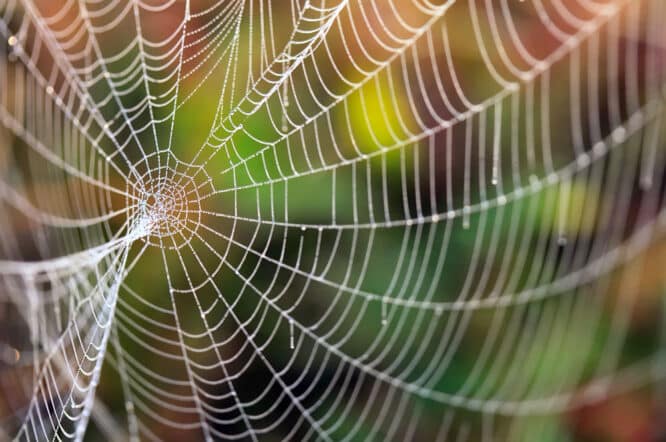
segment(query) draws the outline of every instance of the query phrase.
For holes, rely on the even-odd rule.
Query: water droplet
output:
[[[470,226],[470,216],[471,210],[470,206],[465,206],[463,209],[463,228],[467,230]]]
[[[290,332],[290,349],[292,349],[292,351],[295,347],[294,338],[294,323],[293,319],[291,319],[289,320]]]
[[[620,126],[613,130],[612,135],[613,141],[617,144],[623,143],[625,141],[626,137],[626,130],[624,127]]]
[[[500,101],[495,105],[494,114],[493,143],[492,156],[491,184],[498,185],[499,181],[500,158],[501,138],[501,126],[502,122],[501,118],[502,114],[502,102]]]
[[[560,199],[558,209],[558,237],[557,242],[559,246],[564,246],[567,242],[566,231],[567,231],[569,215],[568,211],[570,191],[570,185],[568,181],[563,181],[560,186],[560,193],[559,197]]]
[[[282,92],[284,105],[287,109],[289,106],[288,83],[287,81],[284,81],[282,85],[283,88]]]
[[[582,153],[584,154],[579,155],[577,159],[577,164],[579,168],[586,168],[590,163],[591,162],[590,157],[587,153]]]

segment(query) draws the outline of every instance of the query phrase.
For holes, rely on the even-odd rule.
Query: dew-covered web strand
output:
[[[35,26],[45,35],[44,42],[54,53],[54,62],[59,65],[63,62],[64,66],[63,72],[66,78],[72,82],[75,90],[80,101],[86,108],[97,120],[99,125],[116,145],[116,152],[120,154],[129,168],[131,173],[136,174],[134,167],[130,162],[124,151],[124,150],[109,130],[107,123],[99,117],[93,103],[89,103],[89,96],[84,92],[86,88],[81,82],[72,65],[68,63],[69,58],[61,49],[57,41],[50,36],[48,29],[43,20],[35,10],[33,5],[28,1],[25,6],[30,15],[30,20],[35,22]],[[42,83],[46,91],[48,82],[42,76],[31,59],[27,58],[24,51],[20,50],[18,54],[22,61]],[[65,111],[72,122],[79,126],[78,120],[67,107]],[[9,35],[8,39],[14,38],[14,43],[13,48],[19,49],[21,43],[17,36]],[[60,100],[56,99],[56,105],[61,108],[65,105]],[[99,150],[96,140],[89,138],[89,141]],[[115,164],[111,162],[112,167],[115,167],[117,172],[124,176],[123,172],[119,170]],[[82,133],[87,136],[87,130],[82,128]],[[3,31],[7,29],[6,25],[3,21]],[[108,157],[104,153],[100,150],[101,156]]]
[[[247,187],[260,186],[301,176],[305,174],[319,173],[357,162],[365,161],[369,158],[383,155],[389,151],[402,148],[427,138],[438,132],[448,130],[458,122],[469,120],[472,116],[483,112],[491,106],[496,106],[498,119],[502,112],[502,102],[508,97],[513,96],[516,92],[516,83],[508,83],[512,88],[504,89],[495,96],[487,98],[485,102],[473,106],[456,116],[453,120],[434,128],[425,128],[424,132],[417,134],[388,146],[384,146],[374,152],[362,154],[350,159],[342,157],[340,163],[326,164],[324,166],[303,172],[282,176],[271,181],[259,182],[247,185]],[[363,80],[338,99],[307,120],[303,125],[295,127],[290,133],[275,141],[267,143],[258,139],[253,138],[257,143],[266,144],[256,152],[225,169],[220,172],[221,175],[231,173],[237,168],[244,165],[247,161],[263,155],[267,150],[276,149],[278,144],[292,134],[302,131],[305,126],[314,123],[319,117],[324,116],[335,106],[365,84],[367,80]],[[552,53],[549,58],[534,66],[531,71],[522,74],[526,77],[526,82],[530,83],[542,73],[546,71],[552,64],[568,54],[571,43],[568,43]],[[579,34],[570,37],[574,43],[584,41],[583,37],[592,34],[609,18],[605,15],[601,15],[592,25],[581,30]],[[499,141],[497,141],[493,157],[493,185],[499,180]],[[219,193],[234,192],[238,189],[231,188],[218,190]],[[497,123],[494,127],[499,131],[501,126]],[[386,68],[382,65],[376,72]],[[495,139],[499,140],[499,132]],[[397,57],[398,53],[392,57]]]
[[[407,411],[408,400],[414,395],[440,404],[441,437],[447,436],[459,409],[471,410],[494,422],[497,415],[557,414],[568,409],[584,374],[578,367],[553,385],[542,378],[522,379],[519,365],[533,343],[548,340],[562,347],[566,330],[587,321],[592,329],[600,324],[601,300],[588,295],[609,291],[608,275],[639,259],[664,230],[663,197],[653,190],[663,163],[663,85],[653,57],[647,57],[645,79],[640,79],[637,44],[619,45],[620,34],[639,40],[639,13],[651,12],[640,24],[659,39],[657,20],[664,7],[656,1],[576,4],[531,2],[541,23],[559,43],[544,59],[537,59],[525,45],[510,2],[467,2],[476,49],[499,91],[474,104],[458,75],[446,13],[460,4],[388,1],[354,5],[349,2],[289,2],[292,30],[284,50],[277,49],[273,4],[262,2],[219,2],[197,12],[188,1],[155,6],[136,1],[120,8],[76,9],[90,44],[88,51],[110,91],[103,103],[115,102],[117,115],[105,123],[86,94],[85,69],[76,68],[66,32],[49,31],[65,16],[65,8],[44,21],[30,4],[26,6],[57,66],[116,150],[109,156],[62,95],[40,70],[28,48],[1,22],[10,46],[22,48],[17,57],[67,120],[89,141],[90,155],[101,155],[128,185],[125,191],[114,188],[105,176],[91,176],[50,152],[47,143],[4,108],[2,121],[59,169],[103,191],[127,197],[128,206],[95,217],[67,219],[15,197],[13,206],[33,219],[58,230],[68,247],[77,247],[67,228],[100,225],[82,252],[28,265],[17,261],[0,261],[0,272],[25,280],[45,270],[54,284],[71,277],[81,285],[68,296],[76,300],[85,287],[119,303],[110,310],[93,308],[60,331],[61,341],[72,330],[90,342],[73,345],[83,352],[103,336],[97,357],[102,358],[109,338],[114,350],[111,365],[120,373],[130,438],[158,438],[147,423],[152,420],[172,428],[199,429],[204,439],[252,437],[275,431],[294,409],[298,415],[290,434],[332,440],[345,427],[352,439],[366,426],[370,434],[396,438],[405,420],[411,435],[423,416]],[[649,361],[624,367],[618,362],[629,324],[626,314],[613,315],[613,332],[604,343],[605,354],[580,401],[664,376],[662,366]],[[221,65],[224,73],[210,132],[188,164],[171,155],[179,112]],[[392,104],[404,98],[409,116],[402,109],[386,128],[391,141],[380,138],[366,117],[372,151],[352,136],[350,146],[330,131],[331,117],[342,108],[341,131],[353,130],[349,109],[356,93],[364,110],[369,104],[363,90],[383,88]],[[578,182],[617,196],[612,204],[588,205],[593,213],[629,212],[633,179],[643,186],[640,229],[619,217],[604,234],[587,240],[571,229],[589,215],[576,212]],[[86,371],[77,359],[73,367],[87,385],[82,415],[68,415],[66,404],[53,414],[37,411],[38,426],[24,427],[25,437],[83,437],[100,370]],[[572,149],[566,161],[553,157],[557,147],[550,116],[554,66],[569,66]],[[287,183],[310,176],[330,176],[334,186],[322,191],[334,204],[322,221],[307,221],[287,205],[298,193]],[[164,307],[123,281],[129,272],[141,268],[144,253],[160,248],[170,307]],[[462,386],[452,390],[439,384],[451,371],[478,310],[492,314],[479,352]],[[116,56],[104,57],[99,40],[104,30],[130,16],[136,32],[125,55],[136,49],[125,69],[108,71]],[[166,355],[183,363],[186,380],[177,382],[158,367],[141,363],[119,337],[142,343],[147,352]],[[473,234],[458,290],[442,300],[441,285],[456,258],[454,239],[459,229]],[[183,18],[162,42],[144,39],[143,22],[176,4]],[[386,286],[375,289],[368,282],[375,271],[374,255],[388,232],[398,233]],[[164,380],[188,387],[196,421],[181,425],[177,397],[170,394]],[[271,381],[259,392],[236,391],[253,363],[265,368]],[[266,140],[245,126],[246,119],[265,108],[276,137]],[[340,34],[347,60],[361,76],[351,82],[333,56],[332,30]],[[386,193],[387,156],[397,151],[400,196]],[[326,53],[344,89],[335,94],[318,63]],[[370,177],[374,159],[382,162],[383,195],[374,195]],[[342,385],[338,391],[329,384],[315,401],[316,384],[325,382],[321,361],[331,364],[330,376]],[[336,183],[352,187],[351,216],[334,207],[343,194]],[[284,209],[262,210],[258,192],[268,189],[271,199],[284,199]],[[374,321],[365,351],[353,351],[354,335]],[[148,67],[159,59],[148,51],[161,50],[176,64],[165,72]],[[616,69],[602,81],[598,64],[616,65],[625,59],[627,77],[620,79]],[[307,108],[294,78],[301,73],[316,105]],[[256,189],[256,213],[243,211],[238,200]],[[140,174],[124,152],[133,144],[147,172]],[[598,108],[603,99],[609,103],[610,131],[604,132]],[[242,52],[243,25],[261,42]],[[322,309],[308,319],[300,310],[314,296]],[[187,327],[190,312],[201,320],[200,342]],[[403,10],[416,8],[428,18],[415,27]],[[61,397],[56,379],[49,379],[60,405],[67,394],[74,405],[78,401],[66,387]],[[209,351],[214,374],[190,356]],[[107,238],[110,221],[126,212],[132,215]],[[146,96],[129,108],[121,97],[134,90]],[[356,423],[347,427],[348,403],[359,408]],[[150,119],[145,127],[135,125],[135,116],[146,109]],[[249,169],[261,160],[264,178],[256,180]],[[236,144],[240,133],[256,144],[252,150]],[[225,35],[205,45],[204,38],[214,28]],[[141,75],[136,86],[124,86],[123,75]],[[269,171],[279,152],[288,154],[288,161]],[[90,324],[88,318],[107,313],[110,322]],[[236,278],[243,288],[238,292],[220,279]],[[2,200],[20,194],[4,183]],[[150,90],[165,84],[169,90],[157,99]],[[363,42],[375,43],[386,53],[377,56]],[[210,385],[226,385],[230,393],[209,392]],[[245,79],[238,67],[244,57],[250,59]],[[277,269],[267,285],[261,280],[266,269]],[[73,436],[60,423],[69,419],[77,429]],[[273,387],[279,388],[278,400],[265,404]],[[224,325],[231,322],[235,331],[220,339]],[[155,153],[141,138],[143,132],[153,138]],[[446,167],[433,164],[440,158],[442,137]],[[208,288],[215,294],[213,304],[203,304]],[[549,215],[546,227],[540,227],[540,209]],[[205,79],[194,86],[187,84],[195,73]],[[158,145],[162,128],[168,133],[166,146]],[[205,46],[186,59],[184,55],[201,42]],[[174,411],[172,420],[159,414],[160,408]],[[292,158],[299,148],[304,151],[304,163]],[[48,356],[41,360],[43,373],[51,369]],[[366,398],[358,393],[362,382],[369,386]],[[644,101],[638,84],[651,88]],[[436,81],[429,89],[424,80],[433,73]],[[435,188],[444,172],[446,189]],[[236,337],[245,343],[238,349],[230,345]],[[625,277],[625,292],[635,286]],[[519,232],[538,231],[533,239]],[[592,349],[589,337],[579,346]],[[287,356],[274,360],[273,349]],[[286,373],[300,371],[294,382]],[[363,381],[350,382],[352,371]],[[170,108],[161,119],[155,111]],[[221,231],[219,220],[232,224]],[[518,422],[509,431],[521,434]],[[398,212],[388,209],[395,198]],[[361,52],[350,51],[355,40]]]

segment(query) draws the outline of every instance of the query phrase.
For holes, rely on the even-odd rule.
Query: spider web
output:
[[[660,0],[448,0],[284,0],[145,0],[0,0],[0,165],[0,300],[4,324],[0,328],[0,437],[22,440],[81,440],[85,436],[124,440],[252,439],[341,440],[542,440],[563,438],[555,423],[573,410],[646,386],[658,392],[665,372],[663,323],[665,194],[666,4]],[[650,339],[634,352],[636,322]]]

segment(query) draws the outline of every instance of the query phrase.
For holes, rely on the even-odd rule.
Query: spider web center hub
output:
[[[133,193],[138,203],[133,215],[134,231],[137,237],[156,247],[172,249],[179,249],[187,245],[196,234],[202,218],[201,197],[202,183],[206,183],[209,179],[200,180],[200,172],[169,167],[165,167],[145,173],[141,178]]]

